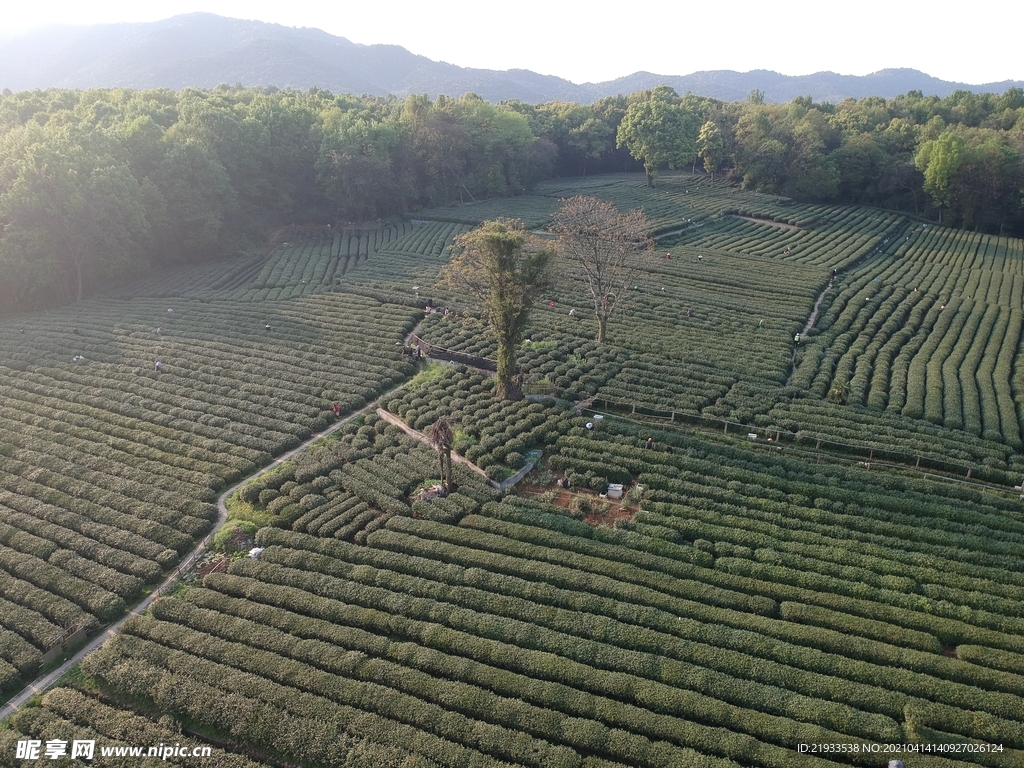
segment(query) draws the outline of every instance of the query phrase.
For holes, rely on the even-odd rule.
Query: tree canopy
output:
[[[103,136],[75,135],[59,126],[28,125],[7,135],[3,149],[5,182],[0,193],[0,219],[4,224],[0,263],[5,272],[22,275],[21,287],[31,295],[48,285],[64,300],[80,301],[86,284],[109,278],[130,265],[134,255],[141,254],[148,243],[149,229],[142,200],[147,192],[122,160],[115,157]]]
[[[520,220],[499,219],[484,222],[478,228],[458,237],[453,247],[453,257],[442,271],[441,285],[465,292],[481,310],[497,340],[497,382],[496,397],[500,399],[522,399],[522,394],[516,380],[516,351],[523,339],[530,312],[551,284],[551,252],[543,247],[539,240],[528,233]]]
[[[696,154],[696,144],[700,123],[698,116],[683,105],[674,90],[666,86],[659,86],[651,91],[640,94],[628,108],[618,128],[616,140],[619,147],[626,146],[634,158],[643,162],[649,186],[653,186],[659,168],[665,166],[673,169],[685,166],[693,160]]]
[[[0,282],[0,305],[7,311],[74,301],[89,291],[154,267],[232,255],[261,246],[266,233],[283,224],[364,221],[402,213],[419,206],[521,193],[552,172],[553,145],[532,133],[527,117],[508,107],[490,104],[471,94],[458,99],[414,97],[404,100],[336,95],[315,89],[305,92],[220,87],[214,90],[186,89],[180,92],[123,90],[51,91],[0,95],[0,265],[6,278]]]
[[[702,125],[697,141],[697,154],[703,161],[704,170],[714,179],[717,170],[724,158],[725,145],[722,133],[714,121],[709,120]]]
[[[873,97],[828,104],[804,98],[773,105],[758,94],[733,104],[676,92],[667,87],[580,104],[510,102],[494,105],[470,93],[459,98],[413,95],[405,98],[339,95],[315,88],[305,91],[220,86],[211,90],[52,90],[0,94],[0,305],[7,312],[67,302],[146,270],[183,262],[219,258],[262,247],[267,233],[286,223],[344,223],[405,214],[418,208],[527,192],[537,181],[555,176],[645,169],[650,184],[664,168],[703,168],[749,189],[815,203],[857,203],[940,216],[946,224],[1024,237],[1024,96],[1014,87],[1000,95],[959,91],[943,99],[914,92],[889,100]]]
[[[952,131],[946,131],[938,137],[921,144],[915,156],[915,164],[924,176],[924,189],[933,199],[939,211],[940,223],[942,210],[950,205],[953,193],[951,179],[963,161],[964,139]]]

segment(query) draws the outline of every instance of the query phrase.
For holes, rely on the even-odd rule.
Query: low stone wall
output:
[[[541,457],[538,457],[524,465],[518,472],[500,483],[491,482],[491,484],[499,490],[503,495],[507,489],[513,486],[518,482],[535,467]]]
[[[498,365],[494,360],[433,345],[414,334],[410,337],[411,345],[419,345],[426,356],[433,359],[450,361],[489,371],[496,371]]]

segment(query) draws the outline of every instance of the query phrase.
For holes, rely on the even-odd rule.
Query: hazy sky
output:
[[[464,0],[380,0],[356,2],[251,0],[168,0],[154,4],[113,0],[29,2],[12,0],[0,15],[0,35],[9,36],[51,23],[86,24],[125,21],[152,21],[184,13],[202,11],[293,26],[315,27],[358,43],[394,43],[418,54],[463,66],[496,69],[522,68],[579,82],[608,80],[642,70],[671,76],[712,69],[768,69],[792,76],[827,70],[859,76],[885,68],[910,67],[946,80],[975,84],[1024,79],[1024,57],[1020,52],[1020,35],[1024,25],[1024,4],[1016,0],[982,0],[950,6],[900,0],[867,0],[853,5],[806,0],[734,0],[726,3],[668,2],[615,3],[572,0],[525,0],[493,4]]]

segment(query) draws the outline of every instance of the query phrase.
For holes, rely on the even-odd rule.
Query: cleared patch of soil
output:
[[[199,580],[211,573],[219,572],[226,573],[230,564],[230,557],[225,554],[219,554],[197,568],[195,572]]]
[[[559,489],[555,486],[532,485],[520,486],[517,490],[519,494],[525,497],[534,497],[553,492],[556,493],[551,504],[567,510],[571,510],[573,500],[578,497],[584,497],[592,507],[600,507],[607,504],[607,510],[589,513],[583,518],[583,522],[594,527],[602,525],[612,527],[619,520],[631,520],[636,513],[637,509],[628,506],[624,508],[616,501],[607,502],[600,498],[598,494],[589,489],[576,491],[569,489]]]

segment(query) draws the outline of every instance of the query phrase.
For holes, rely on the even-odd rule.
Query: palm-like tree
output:
[[[451,427],[446,418],[440,417],[432,426],[427,435],[428,442],[439,452],[441,472],[441,481],[446,493],[450,493],[453,489],[452,476],[452,465],[451,454],[454,437]]]

